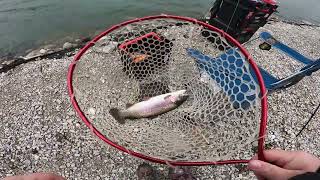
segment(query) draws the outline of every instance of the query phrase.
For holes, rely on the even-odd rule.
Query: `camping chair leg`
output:
[[[295,60],[306,65],[306,66],[301,69],[296,73],[280,80],[267,86],[269,90],[269,91],[273,91],[287,88],[297,83],[302,80],[305,76],[309,76],[314,72],[320,69],[320,59],[316,60],[311,59],[306,57],[298,52],[292,48],[279,41],[270,34],[270,33],[266,32],[262,32],[261,34],[260,32],[260,38],[266,42],[263,43],[259,45],[260,49],[267,50],[268,50],[272,47],[276,48],[277,49],[291,57]],[[267,46],[269,45],[270,47]]]
[[[270,47],[267,47],[267,44],[277,49],[291,57],[299,62],[307,65],[313,63],[315,60],[306,57],[294,49],[281,42],[272,36],[270,33],[266,32],[262,32],[261,34],[260,32],[260,38],[266,42],[263,43],[259,45],[260,49],[266,50],[270,50]]]

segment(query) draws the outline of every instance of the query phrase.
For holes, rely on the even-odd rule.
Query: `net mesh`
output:
[[[75,67],[73,74],[73,87],[75,96],[80,108],[95,127],[106,137],[124,148],[152,157],[170,161],[215,161],[251,157],[258,135],[260,115],[259,96],[259,87],[251,70],[250,65],[245,57],[237,48],[218,33],[203,27],[198,24],[180,20],[159,18],[159,19],[139,21],[119,28],[104,36],[83,54]],[[111,108],[125,109],[127,103],[136,103],[151,97],[177,90],[187,89],[189,97],[180,107],[156,117],[132,120],[127,120],[125,124],[120,124],[108,113]]]

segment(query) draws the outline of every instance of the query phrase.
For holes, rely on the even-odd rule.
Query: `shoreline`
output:
[[[15,53],[8,52],[7,55],[0,57],[0,73],[8,71],[19,65],[26,63],[43,59],[60,58],[64,56],[72,56],[75,52],[76,49],[79,49],[96,36],[98,32],[102,32],[103,30],[97,31],[90,36],[74,39],[71,41],[65,41],[64,43],[48,44],[41,45],[28,50],[24,53],[20,52]],[[305,22],[301,21],[295,22],[297,21],[291,21],[274,14],[269,19],[267,23],[278,22],[282,22],[288,24],[299,26],[316,27],[320,27],[320,25],[314,24],[310,22],[305,21]]]
[[[28,50],[23,54],[25,55],[21,55],[21,53],[14,55],[7,56],[0,59],[0,73],[2,72],[6,72],[15,67],[22,64],[26,63],[43,59],[56,59],[61,58],[65,56],[71,56],[74,54],[75,50],[80,48],[84,46],[85,44],[91,40],[91,37],[85,37],[80,39],[76,39],[72,41],[67,41],[62,44],[49,44],[41,46],[38,47],[33,49]]]

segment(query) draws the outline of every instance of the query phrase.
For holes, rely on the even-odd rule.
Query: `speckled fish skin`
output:
[[[125,119],[132,119],[147,118],[156,116],[165,113],[174,109],[181,105],[188,97],[187,93],[186,95],[186,90],[181,90],[170,93],[164,94],[158,96],[152,97],[149,99],[145,101],[140,102],[133,105],[124,110],[120,110],[116,108],[114,108],[110,109],[110,113],[119,123],[123,124],[125,121]]]

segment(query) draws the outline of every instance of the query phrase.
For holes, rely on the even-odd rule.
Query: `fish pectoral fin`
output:
[[[128,108],[134,105],[133,103],[127,103],[126,106],[126,108]]]
[[[169,99],[171,96],[172,95],[168,95],[164,97],[165,100]]]
[[[169,101],[173,103],[175,102],[175,100],[174,96],[170,95],[168,95],[164,97],[164,98],[165,101]]]

